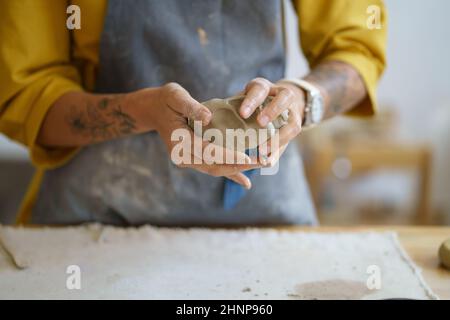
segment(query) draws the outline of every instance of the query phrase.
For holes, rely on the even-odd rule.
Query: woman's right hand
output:
[[[209,109],[191,97],[190,95],[183,87],[176,83],[169,83],[158,89],[155,103],[147,104],[147,111],[148,121],[152,123],[152,127],[158,132],[165,143],[171,156],[173,148],[181,141],[172,141],[172,133],[178,129],[183,129],[186,134],[187,141],[191,141],[191,145],[188,149],[190,162],[186,163],[176,164],[180,167],[187,168],[192,168],[201,172],[214,176],[224,176],[247,188],[251,188],[251,181],[241,172],[248,170],[261,167],[261,164],[253,163],[248,156],[243,154],[237,155],[236,152],[222,147],[222,155],[235,159],[239,156],[246,159],[245,164],[219,164],[215,163],[211,164],[207,164],[202,158],[203,152],[201,151],[211,143],[195,135],[193,131],[188,125],[188,119],[192,119],[201,122],[203,126],[208,124],[211,119],[212,115]],[[146,94],[146,88],[135,93],[137,99],[134,101],[144,102],[148,101]],[[194,146],[201,146],[201,150],[194,150]],[[219,146],[213,146],[218,150]],[[193,160],[197,158],[197,163]],[[202,160],[199,165],[198,160]],[[153,99],[156,97],[152,94]]]

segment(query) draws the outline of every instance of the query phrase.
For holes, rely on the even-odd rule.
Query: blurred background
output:
[[[318,128],[304,133],[298,139],[305,162],[305,168],[321,224],[327,225],[378,224],[450,224],[450,41],[450,28],[447,21],[450,4],[449,0],[385,0],[388,13],[388,66],[379,86],[379,115],[370,119],[355,119],[343,117],[329,121]],[[11,223],[33,172],[25,149],[0,135],[0,223]],[[298,44],[297,22],[289,1],[286,1],[288,40],[288,56],[287,77],[304,75],[308,69]]]

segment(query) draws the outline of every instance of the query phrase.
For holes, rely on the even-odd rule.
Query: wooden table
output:
[[[446,239],[450,238],[450,227],[433,227],[429,226],[425,227],[393,226],[394,227],[380,226],[376,226],[340,227],[323,226],[319,227],[288,227],[283,229],[294,231],[313,232],[340,232],[363,231],[394,231],[398,233],[400,242],[410,257],[422,270],[423,276],[426,282],[431,288],[441,299],[446,299],[450,300],[450,271],[440,266],[438,255],[438,250],[442,242]]]

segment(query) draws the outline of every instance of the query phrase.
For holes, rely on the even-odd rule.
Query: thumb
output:
[[[169,107],[175,111],[182,114],[185,117],[192,120],[202,121],[202,125],[206,125],[210,122],[212,115],[209,109],[194,99],[184,88],[177,84],[171,83],[167,85],[168,89],[168,95]]]

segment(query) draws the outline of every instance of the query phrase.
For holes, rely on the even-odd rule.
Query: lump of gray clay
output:
[[[263,104],[247,119],[242,118],[239,113],[239,109],[245,97],[246,96],[236,96],[224,99],[214,99],[201,103],[204,105],[212,112],[212,118],[209,124],[203,128],[203,132],[208,129],[217,129],[222,133],[223,139],[223,145],[215,143],[222,146],[226,146],[226,129],[243,129],[244,131],[248,129],[267,129],[267,138],[263,141],[258,140],[255,142],[248,139],[245,140],[245,146],[239,144],[238,138],[236,141],[236,150],[254,149],[255,148],[266,141],[275,134],[275,130],[280,128],[287,124],[289,115],[288,109],[286,110],[272,122],[269,122],[265,128],[261,128],[257,121],[257,117],[261,110],[269,104],[273,97],[267,97]],[[189,126],[194,129],[194,124],[191,118],[189,121]]]
[[[439,249],[439,257],[442,264],[444,266],[449,269],[450,269],[450,238],[443,242]]]

